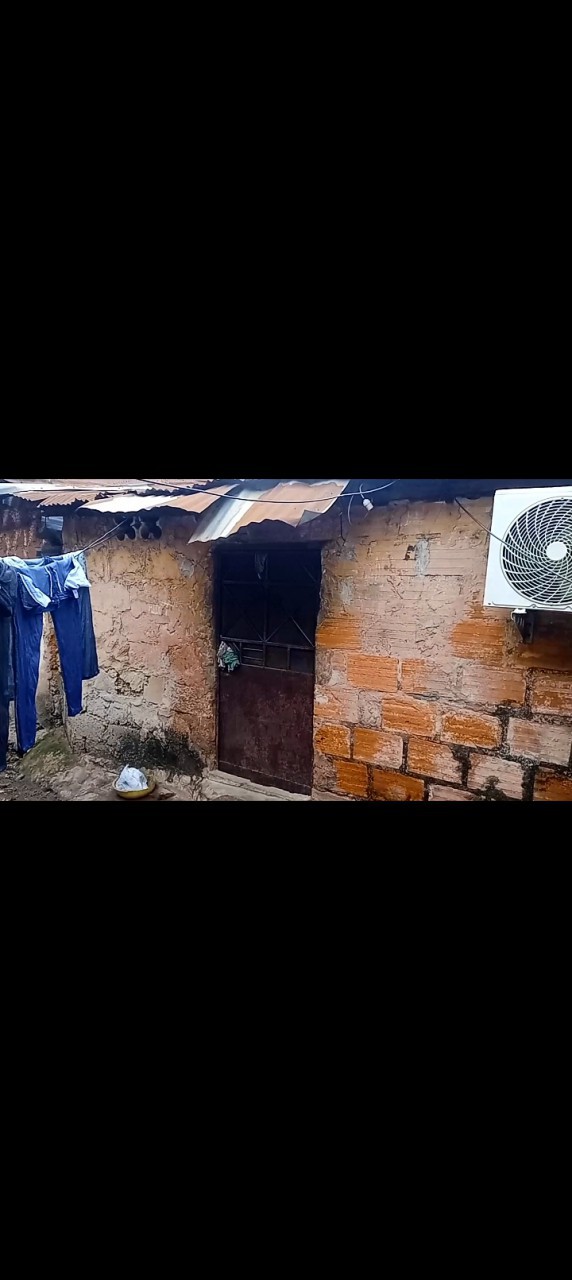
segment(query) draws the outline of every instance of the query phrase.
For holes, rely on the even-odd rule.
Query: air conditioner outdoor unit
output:
[[[510,608],[519,613],[525,610],[572,611],[572,487],[496,491],[495,495],[484,603],[489,606]]]

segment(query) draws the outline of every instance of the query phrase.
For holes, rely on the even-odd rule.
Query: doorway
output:
[[[219,769],[262,784],[307,794],[312,790],[316,628],[320,602],[321,574],[321,553],[319,549],[290,547],[224,551],[219,561],[220,587],[219,639],[234,647],[241,663],[232,673],[219,672]]]

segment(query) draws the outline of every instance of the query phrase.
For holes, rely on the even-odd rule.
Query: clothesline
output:
[[[77,555],[85,554],[90,550],[99,545],[105,541],[124,526],[127,522],[127,519],[125,519],[108,531],[102,536],[89,544],[85,547],[67,554]]]
[[[125,525],[126,520],[124,520],[112,528],[99,538],[93,541],[85,547],[71,551],[63,553],[59,556],[55,555],[49,557],[51,561],[59,560],[69,556],[78,556],[87,552],[105,541]],[[1,560],[6,558],[0,557]],[[38,557],[40,560],[42,557]]]

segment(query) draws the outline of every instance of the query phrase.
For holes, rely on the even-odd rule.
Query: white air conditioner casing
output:
[[[572,612],[572,486],[559,488],[538,488],[497,491],[494,502],[484,604],[516,610],[539,610]]]

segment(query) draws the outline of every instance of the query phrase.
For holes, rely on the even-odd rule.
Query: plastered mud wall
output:
[[[367,513],[355,503],[351,528],[344,518],[342,535],[324,548],[322,602],[318,641],[315,711],[315,785],[318,793],[373,800],[572,800],[572,614],[539,614],[533,644],[524,644],[507,611],[483,608],[488,536],[454,504],[398,503]],[[492,498],[465,504],[487,528],[491,527]]]
[[[67,723],[71,744],[95,754],[109,752],[132,763],[174,763],[188,772],[203,762],[214,763],[216,736],[216,654],[214,633],[212,556],[210,547],[187,545],[194,526],[192,519],[165,519],[161,542],[109,540],[88,554],[88,569],[101,674],[96,680],[84,684],[85,714]],[[64,531],[66,550],[83,546],[102,534],[110,523],[84,516],[67,519]]]
[[[36,509],[30,504],[20,504],[12,507],[0,505],[0,553],[2,557],[15,556],[25,559],[33,558],[37,555],[42,539],[37,530],[37,516]]]

